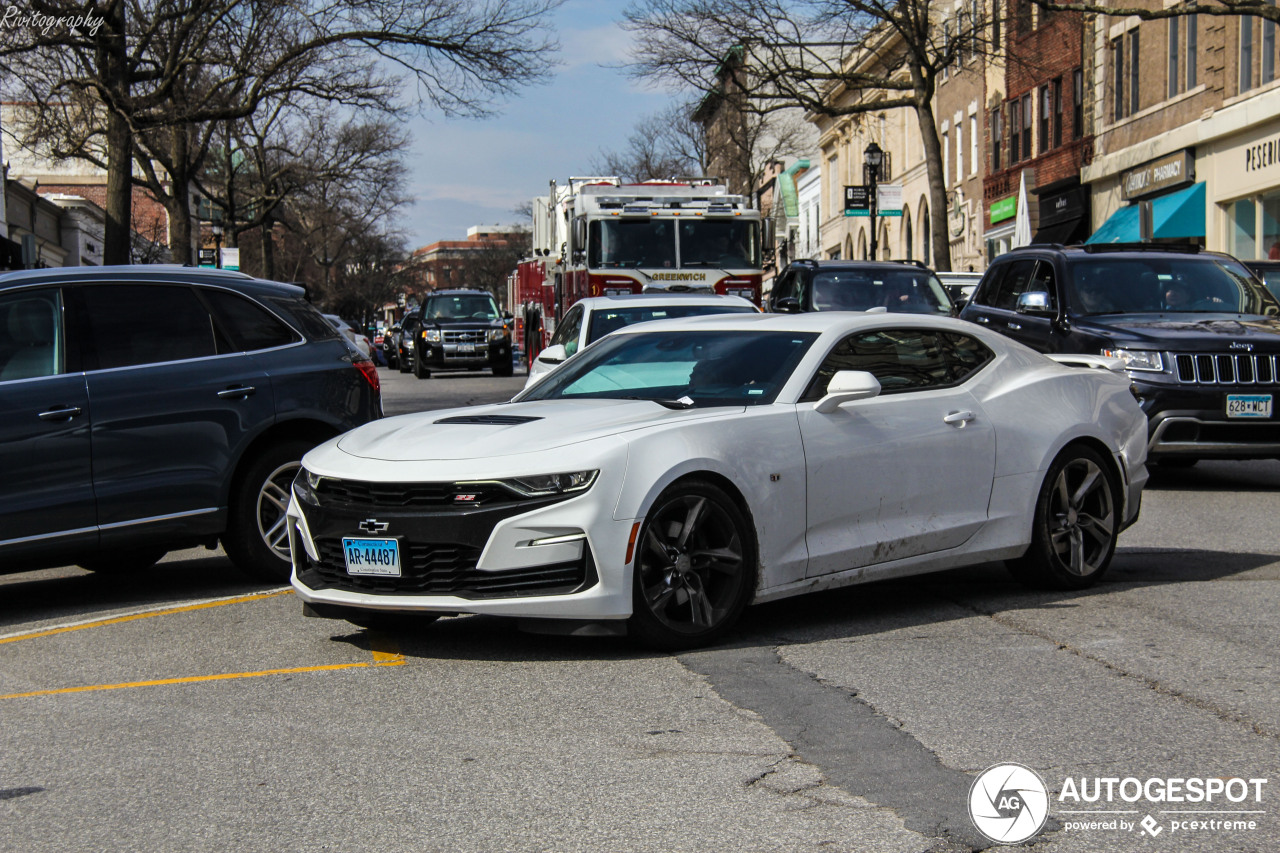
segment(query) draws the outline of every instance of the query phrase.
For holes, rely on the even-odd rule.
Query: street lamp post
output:
[[[877,206],[878,202],[877,182],[879,177],[880,167],[883,160],[883,151],[874,140],[867,147],[864,152],[864,163],[869,184],[868,191],[871,234],[870,243],[870,250],[871,260],[877,260],[878,212]]]
[[[214,222],[211,226],[211,231],[215,241],[215,268],[222,269],[221,254],[221,249],[223,233],[223,227],[219,222]]]

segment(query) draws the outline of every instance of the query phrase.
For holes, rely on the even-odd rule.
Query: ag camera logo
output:
[[[1034,771],[1024,765],[1013,763],[1002,763],[990,767],[977,777],[971,788],[968,804],[969,814],[976,828],[989,839],[999,844],[1017,844],[1037,834],[1045,824],[1049,809],[1048,791],[1041,777]]]

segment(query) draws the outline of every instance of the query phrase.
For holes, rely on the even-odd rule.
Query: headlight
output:
[[[1126,369],[1139,371],[1162,372],[1164,368],[1160,352],[1122,349],[1103,349],[1102,355],[1120,360],[1124,362]]]
[[[322,480],[327,479],[305,469],[300,470],[293,483],[293,488],[299,500],[315,505],[319,502],[316,491]]]
[[[592,486],[598,475],[599,470],[588,470],[575,472],[517,477],[493,481],[524,497],[539,497],[584,492]]]
[[[441,331],[437,329],[429,329],[424,331],[423,336],[426,341],[432,343],[439,343],[441,340]]]
[[[490,330],[489,341],[501,341],[507,338],[509,335],[508,331],[504,328],[497,328]]]

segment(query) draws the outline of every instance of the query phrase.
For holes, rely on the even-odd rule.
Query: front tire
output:
[[[415,354],[413,362],[413,373],[419,379],[425,379],[430,378],[431,373],[424,361],[419,350],[415,350]]]
[[[313,446],[312,442],[292,440],[270,446],[253,458],[233,486],[228,531],[222,538],[223,547],[237,568],[249,575],[268,582],[285,582],[290,578],[291,566],[286,513],[293,480],[301,468],[300,459]]]
[[[661,494],[643,523],[636,546],[633,576],[633,614],[629,623],[630,633],[646,645],[669,651],[692,648],[716,642],[731,629],[754,593],[756,574],[756,550],[751,525],[736,503],[720,488],[705,481],[687,481],[673,485]]]
[[[494,363],[491,368],[493,377],[511,377],[514,372],[514,365],[510,356],[506,361]]]
[[[1036,503],[1031,546],[1023,556],[1006,564],[1015,577],[1033,587],[1064,590],[1083,589],[1096,583],[1105,573],[1113,557],[1121,526],[1118,492],[1114,473],[1100,454],[1086,447],[1068,447],[1052,464],[1041,488]]]
[[[397,368],[399,372],[404,373],[410,372],[411,368],[410,360],[402,350],[397,357]]]

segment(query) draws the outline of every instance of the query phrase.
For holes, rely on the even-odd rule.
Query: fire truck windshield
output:
[[[758,225],[754,222],[738,220],[710,219],[691,219],[681,221],[679,230],[680,246],[680,266],[685,267],[711,267],[729,269],[757,268],[761,267]]]
[[[674,221],[669,219],[646,219],[638,220],[619,219],[608,221],[591,221],[589,232],[588,265],[593,268],[671,268],[676,266],[675,236]]]

